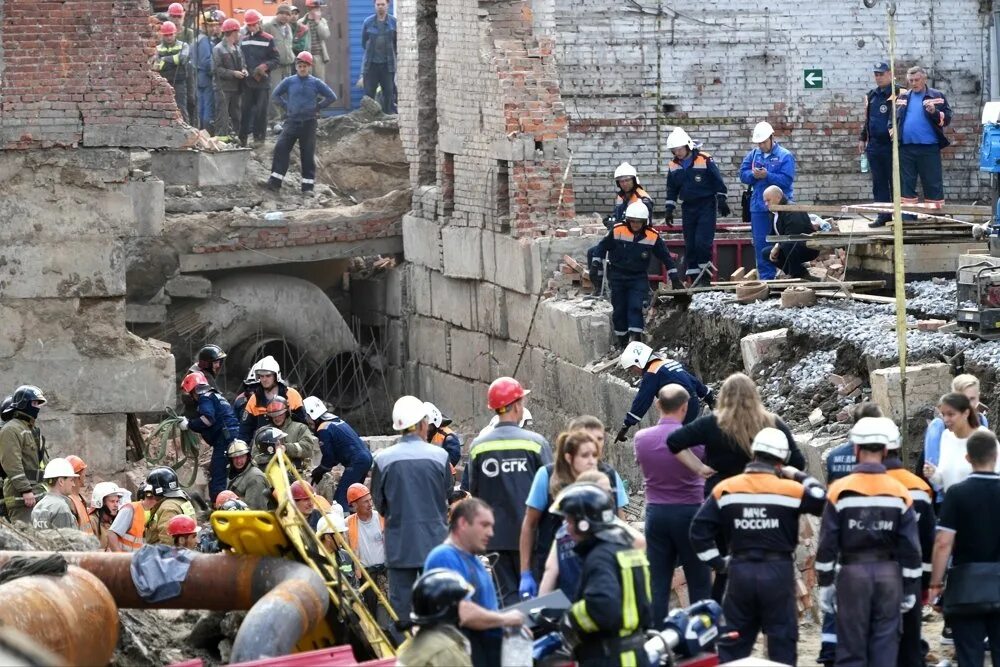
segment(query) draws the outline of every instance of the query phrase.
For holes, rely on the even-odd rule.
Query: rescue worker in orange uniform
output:
[[[280,374],[280,366],[272,356],[268,356],[254,364],[254,373],[259,383],[253,390],[240,417],[239,439],[249,443],[253,441],[253,436],[260,427],[269,425],[267,414],[267,408],[274,398],[280,396],[286,398],[290,417],[295,421],[307,424],[302,395],[296,390],[287,386]]]
[[[364,484],[354,483],[347,489],[347,499],[353,512],[346,519],[348,545],[358,558],[365,570],[382,592],[388,598],[388,582],[385,555],[384,533],[385,519],[375,510],[369,489]],[[365,603],[371,613],[376,614],[378,607],[377,598],[372,590],[366,590],[362,596]],[[356,575],[360,582],[360,572]]]
[[[108,531],[108,550],[114,552],[128,552],[137,551],[144,543],[143,533],[151,511],[157,502],[149,484],[143,483],[136,492],[136,500],[119,507],[118,512]]]
[[[83,495],[86,485],[85,473],[87,465],[81,458],[75,455],[70,455],[65,458],[71,465],[78,477],[74,480],[73,491],[66,495],[70,501],[71,509],[79,524],[80,530],[86,534],[95,534],[88,509],[88,503]]]

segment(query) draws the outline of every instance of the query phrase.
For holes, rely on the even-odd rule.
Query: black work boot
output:
[[[628,345],[629,340],[629,336],[627,335],[617,335],[618,347],[625,349],[624,348]]]
[[[630,341],[642,342],[643,333],[637,332],[630,332],[629,337]]]

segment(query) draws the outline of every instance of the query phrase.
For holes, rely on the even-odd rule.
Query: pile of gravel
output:
[[[924,314],[929,317],[944,319],[952,319],[955,314],[957,294],[956,280],[938,279],[925,281],[918,281],[907,284],[907,311]]]

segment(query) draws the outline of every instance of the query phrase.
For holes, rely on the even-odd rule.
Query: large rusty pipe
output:
[[[290,654],[301,636],[325,616],[330,600],[322,579],[306,565],[278,558],[224,554],[195,554],[178,597],[152,604],[142,599],[136,591],[130,572],[132,553],[62,552],[67,561],[95,575],[106,587],[120,608],[163,609],[249,610],[234,642],[232,661]],[[31,555],[26,552],[0,551],[0,567],[13,557]],[[40,557],[48,554],[36,553]]]
[[[32,575],[19,578],[0,585],[0,625],[17,630],[56,654],[68,665],[101,665],[110,663],[118,638],[118,617],[115,602],[108,590],[96,576],[79,567],[70,566],[66,574],[61,576]]]

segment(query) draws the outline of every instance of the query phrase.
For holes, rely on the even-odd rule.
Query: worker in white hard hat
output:
[[[32,526],[37,529],[47,529],[66,528],[79,529],[79,524],[73,512],[68,495],[74,489],[75,479],[79,476],[74,471],[71,463],[64,458],[53,458],[46,466],[42,477],[47,487],[47,493],[34,506],[31,513]]]
[[[710,265],[717,218],[717,214],[726,217],[731,213],[726,199],[727,189],[717,165],[709,154],[701,150],[683,128],[676,127],[667,138],[667,147],[674,155],[668,166],[666,213],[665,223],[673,226],[673,217],[678,200],[682,201],[682,226],[685,244],[686,279],[691,281],[694,287],[711,285]]]
[[[677,290],[684,289],[669,251],[657,232],[650,225],[650,210],[643,201],[634,201],[626,209],[624,222],[616,224],[604,238],[591,250],[594,258],[608,257],[607,274],[612,306],[612,325],[620,346],[624,348],[630,339],[641,340],[644,330],[644,310],[649,305],[650,291],[648,272],[651,257],[657,258],[666,268],[672,287]]]
[[[745,156],[740,169],[740,180],[748,186],[749,198],[749,216],[759,278],[763,280],[775,279],[776,267],[769,258],[769,248],[766,238],[771,228],[771,217],[763,196],[764,190],[772,184],[780,188],[789,202],[794,200],[793,185],[796,169],[796,163],[794,155],[774,140],[774,130],[768,122],[762,121],[755,126],[751,139],[757,145]]]
[[[738,639],[719,644],[719,659],[726,663],[749,657],[760,630],[767,636],[768,658],[782,664],[797,665],[798,618],[794,555],[799,543],[799,516],[806,513],[819,516],[825,507],[826,491],[816,479],[787,464],[790,453],[787,436],[778,428],[766,427],[757,433],[751,444],[752,460],[742,473],[717,484],[692,521],[690,531],[692,545],[699,558],[718,572],[728,572],[728,582],[722,604],[728,626],[739,633]],[[729,553],[721,553],[718,546],[720,536]]]
[[[642,378],[639,389],[630,409],[626,414],[615,441],[620,442],[626,440],[628,431],[643,419],[662,387],[671,384],[679,384],[689,393],[688,409],[683,424],[689,423],[699,416],[701,409],[699,401],[703,401],[711,408],[715,402],[713,391],[705,386],[698,377],[689,371],[678,361],[655,356],[651,347],[639,341],[633,341],[627,345],[620,358],[620,366],[634,375]]]
[[[454,484],[446,450],[427,441],[429,422],[425,402],[414,396],[404,396],[396,401],[392,411],[392,427],[402,436],[395,444],[375,454],[372,472],[371,493],[375,508],[385,520],[384,540],[389,589],[389,601],[399,618],[409,618],[411,606],[411,591],[428,553],[445,539],[447,532],[447,511],[449,494]]]

